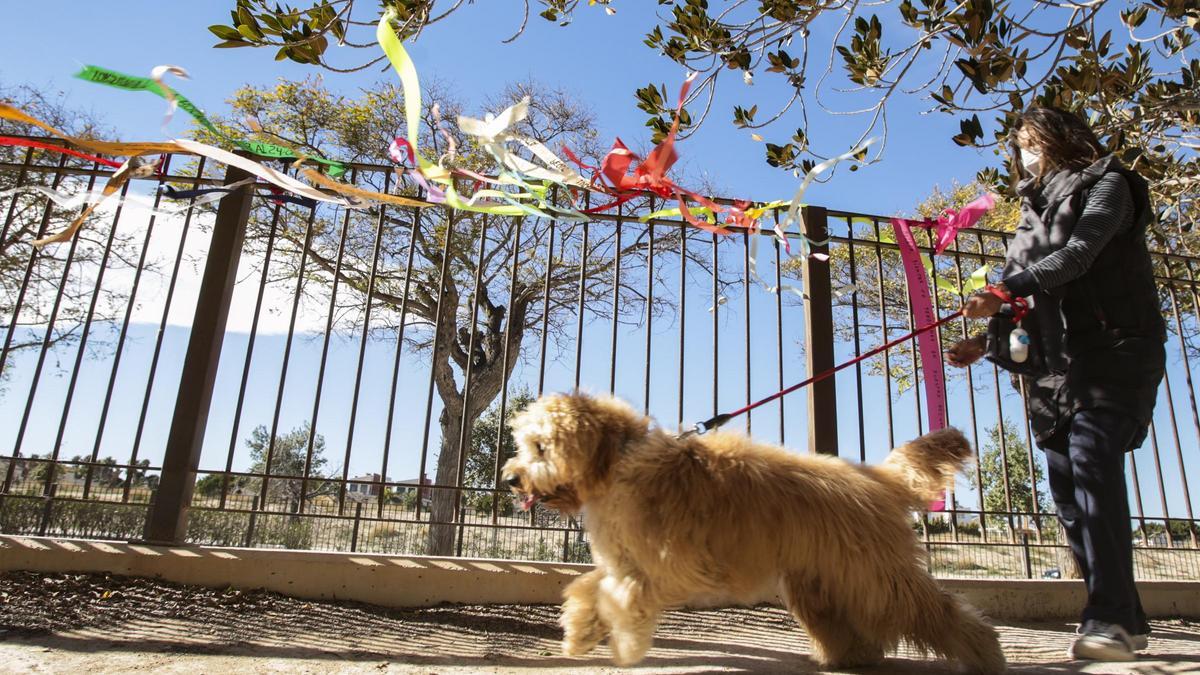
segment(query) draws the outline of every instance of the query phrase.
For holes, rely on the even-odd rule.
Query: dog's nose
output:
[[[516,488],[520,486],[521,480],[519,476],[515,475],[510,475],[506,481],[509,486]]]

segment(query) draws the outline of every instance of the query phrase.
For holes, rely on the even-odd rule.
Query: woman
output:
[[[1023,172],[1017,189],[1021,199],[1021,221],[1007,252],[1003,281],[968,300],[963,309],[968,318],[992,317],[987,334],[960,341],[945,354],[950,364],[965,368],[983,356],[1021,375],[1027,392],[1027,407],[1037,443],[1046,453],[1051,491],[1072,551],[1087,586],[1088,598],[1077,639],[1068,652],[1072,658],[1129,661],[1146,645],[1149,630],[1133,579],[1131,524],[1125,478],[1125,453],[1139,447],[1145,438],[1164,369],[1166,331],[1144,235],[1152,214],[1146,181],[1106,153],[1087,124],[1071,113],[1049,108],[1031,108],[1016,123],[1014,154]]]

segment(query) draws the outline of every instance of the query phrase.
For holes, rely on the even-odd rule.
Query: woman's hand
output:
[[[945,359],[950,365],[961,368],[969,366],[978,361],[983,355],[986,349],[986,335],[979,335],[974,337],[961,340],[945,352]]]
[[[1000,297],[988,291],[982,291],[969,297],[963,306],[962,311],[967,318],[988,318],[998,313],[1004,303]],[[997,288],[1003,291],[1005,290],[1002,284],[997,284]]]

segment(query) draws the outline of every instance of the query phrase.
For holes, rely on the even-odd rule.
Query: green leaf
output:
[[[238,30],[228,26],[218,24],[207,27],[209,31],[222,40],[241,40],[241,35]]]

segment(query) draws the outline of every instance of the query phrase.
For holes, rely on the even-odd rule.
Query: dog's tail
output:
[[[941,499],[944,490],[952,485],[956,474],[972,459],[973,453],[967,440],[961,432],[953,428],[946,428],[922,436],[893,450],[879,467],[909,489],[918,501],[924,502]]]

